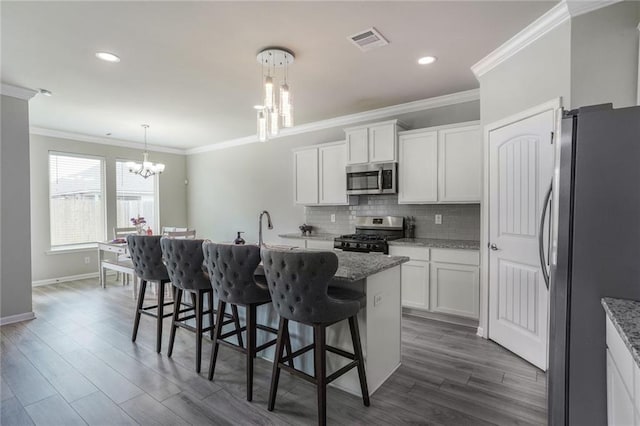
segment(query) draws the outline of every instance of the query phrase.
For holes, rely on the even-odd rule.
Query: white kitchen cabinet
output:
[[[619,371],[609,349],[606,350],[607,362],[607,407],[608,425],[613,426],[631,426],[636,425],[634,418],[634,405],[633,400],[626,387],[620,372]]]
[[[412,260],[401,265],[401,292],[402,306],[424,309],[429,309],[429,263],[424,261]]]
[[[295,204],[310,205],[318,204],[318,152],[317,148],[298,150],[294,152],[294,200]]]
[[[368,125],[354,127],[345,129],[347,149],[347,165],[371,163],[393,162],[397,161],[397,131],[402,128],[397,119],[384,122],[375,123]]]
[[[306,240],[306,249],[328,250],[333,250],[334,246],[334,242],[331,240],[319,240],[310,239]]]
[[[399,180],[398,202],[402,204],[437,202],[438,198],[438,171],[437,167],[438,155],[438,133],[434,131],[410,131],[402,134],[399,138],[399,166],[398,170]]]
[[[293,155],[294,179],[294,203],[300,205],[344,205],[348,203],[346,191],[346,146],[344,141],[340,141],[303,148],[294,150]]]
[[[349,129],[345,130],[347,150],[347,164],[364,164],[369,162],[368,153],[368,127],[361,128]]]
[[[326,146],[322,146],[318,148],[319,171],[319,204],[334,205],[343,204],[347,204],[346,183],[346,175],[345,171],[347,151],[345,142],[337,144],[330,144]]]
[[[481,196],[481,135],[479,125],[466,123],[453,125],[399,132],[399,156],[398,203],[403,204],[469,203],[479,203]]]
[[[430,274],[430,311],[466,317],[474,319],[479,319],[479,269],[475,266],[443,263],[434,263],[430,265],[431,269]]]
[[[438,202],[480,202],[481,196],[481,174],[482,140],[480,128],[476,125],[444,129],[438,132],[438,169],[439,173]]]

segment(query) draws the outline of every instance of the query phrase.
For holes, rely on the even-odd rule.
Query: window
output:
[[[104,184],[104,162],[103,158],[49,152],[49,158],[50,206],[51,236],[51,247],[58,247],[90,243],[105,240],[105,207]]]
[[[132,227],[131,218],[138,217],[144,217],[146,221],[146,225],[156,233],[159,231],[156,225],[156,176],[152,176],[146,179],[138,175],[130,173],[125,161],[116,161],[116,204],[117,208],[116,223],[116,227]]]

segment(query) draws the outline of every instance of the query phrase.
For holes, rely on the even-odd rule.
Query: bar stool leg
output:
[[[231,307],[232,311],[232,315],[234,320],[235,327],[237,332],[236,334],[238,342],[239,347],[244,347],[242,336],[242,332],[239,330],[241,329],[238,312],[237,305],[232,304]]]
[[[287,355],[291,355],[293,353],[291,343],[289,330],[288,325],[288,321],[285,327],[285,345],[287,353]],[[290,357],[289,363],[288,361],[289,367],[294,368],[294,359]]]
[[[224,312],[226,307],[226,303],[219,299],[216,318],[215,322],[213,342],[208,375],[208,380],[212,380],[214,375],[218,352],[219,346],[218,340],[222,330],[222,324],[224,320]]]
[[[209,291],[211,292],[208,292],[208,302],[209,318],[210,334],[210,338],[213,339],[214,337],[214,295],[213,291]]]
[[[363,401],[365,406],[370,406],[370,402],[365,369],[358,324],[357,315],[349,318],[349,324],[355,356],[358,363],[357,367]]]
[[[175,289],[174,306],[174,310],[172,319],[170,335],[168,351],[167,356],[171,358],[173,349],[175,338],[176,331],[178,327],[176,324],[178,321],[179,316],[179,312],[181,309],[181,302],[183,294],[183,290],[178,288]]]
[[[144,280],[142,280],[140,286],[136,311],[132,336],[132,342],[136,341],[139,324],[141,316],[146,288],[147,282]]]
[[[288,320],[282,317],[280,317],[275,353],[274,358],[273,368],[270,389],[268,404],[268,410],[273,412],[275,405],[280,372],[280,364],[284,347],[285,329],[288,328]]]
[[[162,339],[162,334],[164,311],[164,293],[165,287],[163,283],[157,282],[158,289],[157,294],[157,305],[158,303],[157,311],[157,315],[156,322],[157,320],[156,352],[160,353],[161,349]]]
[[[326,354],[325,350],[326,346],[326,338],[325,327],[320,325],[314,325],[314,360],[315,374],[317,389],[318,420],[318,424],[322,426],[326,424]]]
[[[256,305],[250,304],[246,306],[247,343],[246,360],[246,372],[247,376],[246,378],[247,388],[247,401],[252,401],[254,360],[256,353]]]
[[[203,304],[204,292],[201,290],[199,290],[195,293],[196,303],[195,309],[196,313],[196,372],[200,374],[201,368],[202,342],[202,333],[203,325],[202,327],[203,315]]]

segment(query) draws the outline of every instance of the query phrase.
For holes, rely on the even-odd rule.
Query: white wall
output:
[[[142,150],[37,135],[31,135],[31,203],[33,207],[31,220],[32,240],[33,282],[90,273],[98,273],[97,249],[79,252],[48,254],[50,244],[48,153],[54,151],[92,155],[104,157],[106,161],[107,227],[107,237],[111,238],[116,218],[116,191],[115,160],[127,159],[140,161],[142,157]],[[184,155],[150,152],[151,161],[165,163],[166,169],[159,177],[159,206],[161,226],[187,226],[187,193],[185,184],[186,172],[186,159]],[[90,256],[90,264],[85,264],[83,259]]]
[[[1,95],[0,166],[0,302],[0,317],[4,318],[32,312],[31,279],[30,205],[29,141],[28,101]]]
[[[189,225],[196,228],[199,235],[219,241],[233,241],[236,231],[246,231],[245,240],[252,242],[258,240],[258,215],[264,208],[271,213],[275,230],[268,231],[265,224],[265,240],[269,242],[279,242],[277,235],[282,233],[297,232],[298,226],[304,222],[304,208],[293,204],[293,191],[292,148],[345,139],[342,127],[320,131],[278,139],[264,143],[259,143],[187,156],[187,167],[189,179],[188,205]],[[475,101],[388,118],[399,118],[412,128],[419,128],[475,120],[479,120],[479,103]]]

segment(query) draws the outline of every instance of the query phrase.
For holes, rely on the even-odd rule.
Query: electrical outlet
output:
[[[374,306],[376,306],[383,302],[383,298],[382,293],[380,293],[375,295],[374,296]]]
[[[85,264],[89,264],[91,260],[92,259],[88,256],[86,257],[84,257],[84,262]]]
[[[439,224],[438,225],[442,224],[442,215],[440,214],[436,214],[435,217],[435,224]]]
[[[336,216],[335,214],[331,214],[330,219],[332,223],[335,223],[336,221]]]

